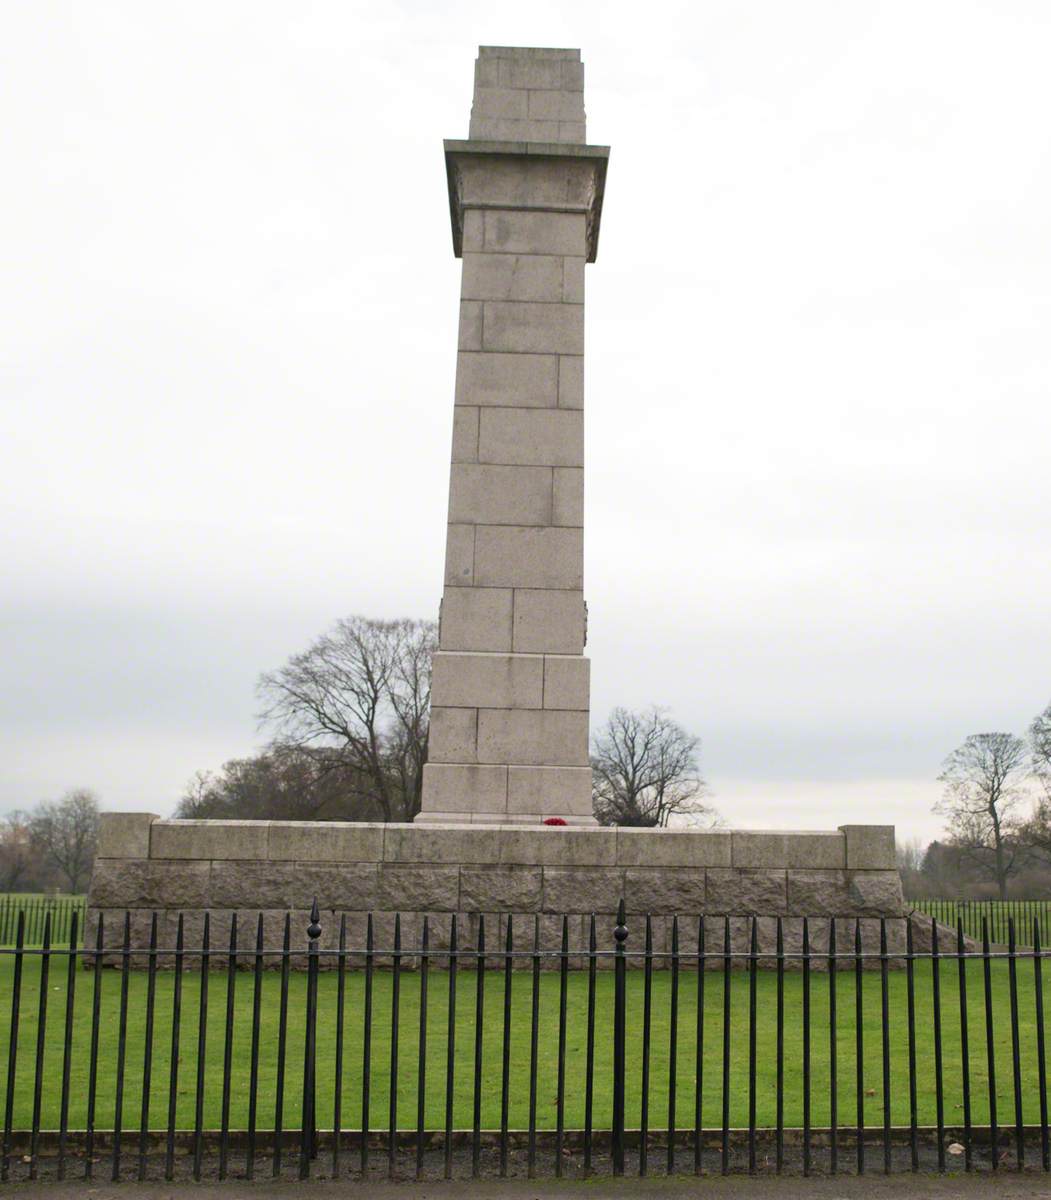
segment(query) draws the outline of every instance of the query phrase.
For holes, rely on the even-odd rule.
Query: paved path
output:
[[[793,1200],[799,1198],[826,1200],[967,1200],[990,1197],[994,1200],[1051,1200],[1051,1176],[998,1174],[943,1176],[905,1175],[826,1178],[720,1177],[657,1179],[595,1179],[578,1183],[521,1179],[410,1183],[369,1182],[367,1187],[355,1181],[274,1182],[176,1183],[24,1183],[5,1185],[5,1194],[27,1200],[159,1200],[200,1200],[202,1190],[210,1192],[210,1200],[290,1200],[304,1196],[314,1200],[445,1200],[606,1200],[696,1200],[700,1197]]]

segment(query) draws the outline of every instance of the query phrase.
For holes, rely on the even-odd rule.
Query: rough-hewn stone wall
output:
[[[900,918],[903,910],[892,826],[845,826],[834,832],[778,832],[600,829],[544,827],[161,820],[151,814],[105,813],[89,900],[91,910],[106,914],[106,946],[119,944],[124,910],[130,911],[133,945],[146,945],[152,912],[158,912],[160,944],[172,946],[179,912],[183,914],[187,943],[199,945],[205,910],[211,913],[212,945],[222,950],[228,943],[231,914],[238,913],[240,946],[253,946],[258,912],[263,912],[267,948],[280,946],[285,912],[293,911],[293,945],[304,944],[308,910],[315,895],[322,910],[323,946],[335,947],[341,915],[347,914],[348,945],[363,946],[366,913],[374,912],[377,948],[391,947],[394,913],[401,913],[404,945],[416,946],[423,914],[429,914],[432,947],[447,946],[451,914],[459,913],[460,946],[475,946],[479,914],[486,914],[487,947],[501,947],[507,915],[513,915],[518,946],[530,946],[536,915],[545,947],[557,947],[563,914],[569,917],[570,949],[585,948],[590,914],[600,916],[600,939],[607,943],[618,903],[623,896],[629,914],[630,948],[641,949],[644,914],[653,916],[655,950],[667,949],[672,918],[680,917],[683,944],[694,944],[697,916],[730,917],[734,951],[746,951],[749,917],[758,916],[761,951],[773,950],[777,917],[782,916],[787,949],[800,949],[803,917],[811,917],[814,949],[826,947],[830,916],[843,922],[837,935],[844,950],[853,945],[855,919],[862,918],[867,950],[873,948],[880,917]],[[892,948],[901,948],[902,922],[892,922]],[[721,945],[722,923],[713,919],[709,935]]]

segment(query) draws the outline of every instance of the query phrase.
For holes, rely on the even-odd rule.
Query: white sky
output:
[[[1023,728],[1051,697],[1051,402],[1051,70],[1051,7],[1042,2],[618,3],[35,3],[6,6],[0,50],[0,455],[0,811],[86,784],[110,807],[170,811],[190,775],[259,746],[253,682],[343,614],[435,616],[440,593],[460,264],[451,255],[441,138],[465,136],[478,43],[582,47],[590,141],[613,145],[598,264],[588,268],[588,493],[586,563],[595,722],[614,704],[664,703],[704,739],[703,766],[728,824],[809,827],[893,819],[903,836],[934,835],[939,762],[969,732]]]

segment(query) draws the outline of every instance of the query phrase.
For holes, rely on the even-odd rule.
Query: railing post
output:
[[[303,1084],[303,1092],[299,1165],[299,1179],[307,1179],[310,1173],[310,1160],[317,1155],[315,1102],[317,1001],[320,927],[318,903],[315,895],[310,915],[310,923],[307,928],[308,940],[308,965]]]
[[[628,934],[623,897],[619,903],[616,926],[614,930],[615,948],[614,970],[615,976],[613,1071],[613,1115],[611,1136],[612,1144],[613,1174],[621,1177],[624,1173],[625,1084],[626,992],[626,973],[625,944]]]

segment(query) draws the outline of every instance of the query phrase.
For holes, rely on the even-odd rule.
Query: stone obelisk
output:
[[[572,824],[593,824],[589,759],[589,661],[584,655],[586,612],[583,595],[583,415],[584,273],[596,254],[608,148],[586,145],[582,63],[578,50],[480,47],[468,141],[445,141],[454,251],[463,261],[444,591],[434,668],[429,749],[419,821],[531,824],[555,815]]]

